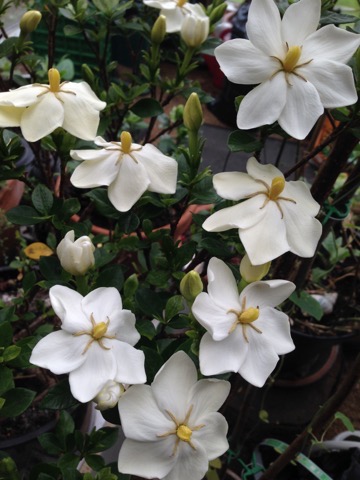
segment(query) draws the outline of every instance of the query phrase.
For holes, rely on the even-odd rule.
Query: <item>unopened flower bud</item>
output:
[[[37,27],[42,17],[41,13],[35,10],[31,10],[24,13],[20,21],[19,25],[22,35],[26,35],[32,33]]]
[[[197,93],[193,92],[189,97],[185,105],[183,115],[184,124],[188,130],[197,132],[200,128],[202,124],[203,120],[203,113],[201,104]]]
[[[185,15],[182,24],[180,33],[183,40],[187,46],[195,48],[201,46],[205,41],[208,37],[209,33],[209,19],[205,13],[195,15],[191,14]]]
[[[203,284],[199,274],[196,271],[192,270],[185,275],[182,279],[180,283],[180,292],[187,302],[193,303],[195,299],[203,290]]]
[[[153,44],[160,45],[163,41],[165,37],[166,33],[166,17],[163,15],[159,15],[152,28],[151,33],[151,40]]]
[[[228,6],[226,2],[224,2],[213,9],[209,15],[210,22],[211,24],[212,25],[216,23],[222,19],[225,12]]]
[[[259,281],[266,276],[270,268],[271,262],[268,262],[264,264],[255,266],[251,264],[250,260],[247,254],[242,258],[240,265],[240,273],[242,277],[247,283],[251,283],[257,281]]]
[[[57,248],[57,252],[61,265],[65,270],[73,275],[84,275],[90,267],[92,267],[95,263],[94,253],[95,248],[91,240],[88,236],[83,236],[74,241],[75,237],[74,230],[68,232],[59,244]]]
[[[82,64],[81,68],[82,74],[83,77],[86,82],[91,85],[92,84],[93,84],[95,80],[95,76],[93,72],[90,67],[86,64]]]
[[[124,393],[125,389],[123,385],[111,380],[106,383],[104,387],[96,396],[93,401],[97,404],[96,409],[101,410],[106,410],[112,408],[116,406],[122,394]]]

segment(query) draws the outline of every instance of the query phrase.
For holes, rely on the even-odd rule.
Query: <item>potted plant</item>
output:
[[[219,43],[207,38],[227,6],[218,0],[207,5],[146,0],[140,5],[113,0],[86,2],[55,0],[49,4],[39,0],[21,19],[19,36],[4,39],[0,54],[10,62],[8,77],[0,83],[0,125],[28,141],[34,154],[35,169],[27,174],[16,162],[20,155],[6,139],[6,130],[1,130],[6,158],[0,169],[1,178],[18,178],[26,184],[22,203],[6,213],[10,224],[30,227],[31,234],[12,263],[19,273],[12,299],[3,303],[0,320],[2,364],[0,416],[13,418],[30,412],[35,405],[55,413],[56,429],[39,435],[39,445],[48,458],[21,468],[29,478],[83,478],[112,479],[128,477],[179,479],[186,475],[196,480],[221,476],[227,467],[216,459],[228,450],[227,400],[231,386],[236,398],[238,378],[260,390],[271,377],[280,357],[294,350],[286,301],[298,291],[308,290],[322,264],[332,224],[325,205],[333,191],[332,205],[353,197],[359,159],[348,162],[357,145],[357,94],[350,61],[360,43],[358,34],[329,25],[317,30],[318,22],[348,23],[350,17],[337,14],[321,0],[301,0],[280,11],[273,0],[253,0],[249,12],[249,40],[223,42],[214,52],[222,70],[232,82],[259,85],[237,101],[239,130],[229,137],[229,148],[254,153],[243,172],[224,172],[213,176],[210,168],[201,168],[203,104],[209,98],[189,75],[198,65],[200,54]],[[330,137],[287,172],[258,160],[267,138],[275,134],[304,141],[326,108],[340,122]],[[138,30],[149,39],[140,64],[130,74],[108,58],[112,38]],[[114,464],[107,465],[100,453],[117,441],[117,431],[106,427],[83,433],[74,417],[75,407],[94,403],[107,421],[121,426],[125,439]],[[73,77],[69,63],[61,63],[59,27],[67,36],[80,35],[93,56],[91,66],[83,64]],[[302,180],[288,178],[334,141],[333,147],[311,187]],[[38,54],[35,31],[47,26],[47,59]],[[0,466],[16,478],[18,459],[7,453],[0,461]],[[337,192],[332,189],[340,172],[349,171],[348,181]],[[173,75],[163,74],[163,59],[173,56]],[[79,472],[84,459],[94,474]],[[193,213],[185,229],[180,228],[188,211]],[[236,425],[229,419],[234,449]],[[22,393],[21,410],[14,400]],[[322,71],[328,72],[326,83]]]

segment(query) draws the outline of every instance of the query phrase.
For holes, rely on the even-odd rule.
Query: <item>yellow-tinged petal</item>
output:
[[[35,260],[39,260],[41,256],[51,256],[54,252],[45,244],[41,242],[34,242],[26,247],[24,250],[25,255],[29,258]]]

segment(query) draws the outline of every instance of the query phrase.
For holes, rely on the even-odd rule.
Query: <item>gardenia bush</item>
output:
[[[349,164],[357,142],[359,120],[354,72],[358,78],[359,59],[356,51],[360,43],[358,18],[333,12],[329,1],[305,0],[294,1],[252,0],[247,25],[248,38],[221,42],[212,35],[227,6],[220,0],[207,5],[168,0],[147,0],[143,2],[42,0],[29,3],[29,10],[21,20],[19,37],[4,38],[0,46],[0,179],[20,179],[27,186],[21,204],[6,213],[9,223],[18,226],[19,253],[9,265],[17,270],[16,290],[10,302],[3,300],[0,316],[0,421],[22,415],[31,405],[61,412],[56,431],[38,437],[43,449],[54,457],[26,474],[29,478],[104,479],[128,478],[125,474],[168,480],[201,480],[209,471],[209,463],[221,457],[229,448],[225,407],[234,377],[240,375],[255,387],[263,387],[274,371],[280,357],[294,350],[288,311],[297,289],[301,294],[309,277],[312,262],[321,241],[328,198],[339,173]],[[229,138],[229,149],[252,153],[243,172],[223,172],[213,176],[210,168],[203,168],[202,105],[211,99],[191,76],[201,60],[200,54],[215,50],[215,56],[226,77],[235,84],[255,85],[246,96],[237,98],[237,130]],[[319,170],[325,193],[302,178],[289,179],[289,174],[302,168],[317,152],[298,161],[290,173],[261,162],[260,154],[270,134],[303,141],[324,112],[337,127],[319,151],[334,141],[347,146],[335,170]],[[76,405],[93,401],[107,420],[121,425],[125,438],[119,453],[118,465],[108,467],[98,453],[115,442],[114,429],[104,428],[86,435],[77,430],[71,416]],[[76,40],[76,50],[88,49],[93,63],[72,64],[72,52],[57,53],[64,33]],[[130,73],[109,57],[111,40],[134,57]],[[44,393],[18,386],[21,371],[46,380]],[[18,479],[17,466],[5,453],[0,465]],[[32,149],[32,168],[25,168],[21,162],[25,143]],[[47,50],[41,54],[37,32],[46,27]],[[76,470],[83,458],[93,468],[93,475]],[[1,22],[12,2],[0,2]],[[163,73],[164,60],[171,61],[173,74]],[[346,29],[329,23],[329,19],[350,25]],[[125,47],[130,38],[142,46]]]

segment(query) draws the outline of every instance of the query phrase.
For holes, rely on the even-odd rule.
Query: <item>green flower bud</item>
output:
[[[247,283],[251,283],[256,281],[260,281],[264,277],[266,276],[270,268],[271,262],[267,262],[266,264],[258,265],[255,266],[251,264],[250,260],[247,254],[242,258],[240,265],[240,273],[242,277]]]
[[[182,279],[180,283],[180,292],[187,302],[193,303],[195,299],[203,290],[203,284],[199,274],[194,270],[187,273]]]
[[[163,15],[159,15],[159,16],[155,22],[151,31],[151,40],[153,44],[160,45],[163,41],[165,37],[166,33],[166,17]]]
[[[37,27],[42,17],[41,13],[35,10],[31,10],[24,13],[20,21],[19,25],[21,32],[22,35],[26,35],[32,33]]]
[[[137,275],[135,273],[130,276],[127,279],[124,284],[124,295],[129,298],[133,297],[139,285],[139,281]]]
[[[203,121],[203,113],[201,104],[198,96],[194,91],[189,97],[185,105],[184,109],[183,118],[185,126],[188,130],[197,132],[199,129]]]
[[[210,24],[212,25],[216,23],[223,18],[223,16],[228,6],[226,2],[224,2],[213,9],[209,15]]]
[[[82,64],[81,68],[82,74],[83,77],[86,82],[91,85],[93,84],[95,80],[95,76],[93,72],[90,67],[86,64]]]

